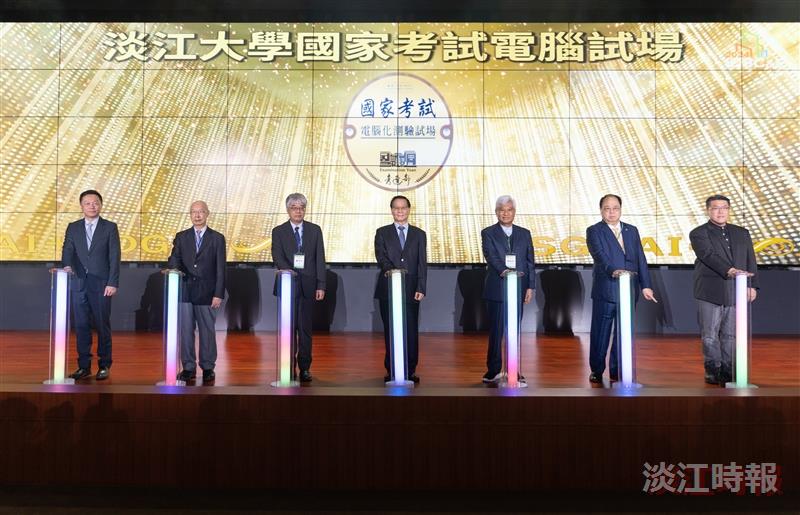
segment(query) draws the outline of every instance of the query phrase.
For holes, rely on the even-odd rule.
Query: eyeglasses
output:
[[[716,206],[714,207],[713,207],[708,208],[712,211],[728,211],[730,210],[730,206]]]

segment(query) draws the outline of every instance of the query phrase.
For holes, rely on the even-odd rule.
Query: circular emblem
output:
[[[419,77],[406,73],[396,73],[379,77],[370,82],[356,94],[351,104],[343,127],[345,148],[350,162],[363,178],[375,186],[392,191],[414,189],[430,181],[440,170],[448,158],[453,143],[453,129],[451,115],[443,97],[431,84]]]

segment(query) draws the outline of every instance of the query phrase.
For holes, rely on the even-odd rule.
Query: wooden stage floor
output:
[[[383,341],[381,333],[322,333],[314,336],[312,373],[315,379],[307,387],[383,387]],[[422,381],[416,388],[486,388],[480,381],[485,368],[486,334],[423,333],[420,337],[420,362],[417,371]],[[573,337],[524,334],[522,372],[532,388],[589,388],[589,334],[580,334]],[[696,335],[676,336],[651,335],[637,337],[637,380],[647,387],[686,388],[719,388],[704,384],[700,341]],[[228,333],[220,331],[217,335],[218,351],[215,386],[265,386],[275,378],[275,333]],[[161,380],[162,346],[160,333],[117,332],[113,336],[113,364],[110,379],[97,385],[152,385]],[[0,331],[0,384],[39,384],[46,378],[49,347],[48,332],[16,332]],[[753,339],[751,382],[762,387],[800,388],[800,336],[760,336]],[[74,337],[68,360],[68,373],[75,369]],[[80,383],[92,384],[94,379]]]

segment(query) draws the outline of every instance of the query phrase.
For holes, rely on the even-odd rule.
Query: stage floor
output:
[[[381,333],[321,333],[314,336],[312,372],[314,380],[304,387],[368,387],[383,388],[383,339]],[[421,379],[418,389],[439,388],[487,388],[480,381],[485,370],[486,334],[422,333],[420,337],[420,362],[417,372]],[[523,337],[522,370],[531,388],[575,388],[608,387],[607,372],[603,386],[588,383],[589,335],[557,336],[526,333]],[[637,379],[643,386],[673,388],[719,388],[704,383],[700,340],[696,335],[676,336],[637,336]],[[218,352],[215,386],[265,386],[275,379],[275,333],[235,333],[217,332]],[[162,343],[160,334],[127,332],[113,334],[113,364],[110,379],[97,385],[152,385],[162,379]],[[48,332],[5,332],[0,333],[0,384],[39,384],[46,378],[49,347]],[[762,387],[800,388],[800,338],[791,336],[761,336],[754,338],[752,348],[751,382]],[[68,359],[68,373],[76,368],[74,336]],[[94,384],[91,379],[81,384]]]

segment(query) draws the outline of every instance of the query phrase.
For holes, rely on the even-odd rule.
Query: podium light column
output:
[[[519,380],[519,375],[521,355],[520,350],[521,345],[519,302],[520,295],[519,286],[519,278],[523,273],[512,271],[507,273],[504,279],[504,297],[505,325],[504,329],[505,339],[503,369],[499,386],[507,388],[526,388],[528,384]]]
[[[295,332],[295,315],[294,311],[295,305],[294,278],[297,274],[292,270],[277,270],[276,275],[278,297],[277,314],[277,320],[278,328],[276,342],[276,374],[277,380],[270,383],[274,387],[289,387],[298,386],[294,364],[297,348]]]
[[[613,384],[613,388],[638,388],[642,385],[635,382],[635,363],[633,327],[634,304],[632,290],[632,279],[633,273],[625,271],[618,278],[618,297],[616,326],[617,326],[619,349],[617,349],[619,362],[619,381]]]
[[[182,368],[180,358],[180,340],[181,332],[180,323],[181,279],[184,273],[175,269],[166,269],[161,271],[164,276],[164,305],[163,328],[163,348],[164,380],[156,384],[160,386],[185,386],[186,382],[177,378]]]
[[[51,276],[50,328],[50,347],[48,369],[48,379],[42,383],[47,384],[74,384],[75,380],[66,376],[66,361],[70,331],[70,304],[69,281],[71,273],[61,268],[54,268],[50,270]]]
[[[390,343],[390,381],[386,382],[386,386],[400,386],[411,387],[415,384],[407,377],[406,325],[404,275],[406,270],[394,269],[386,273],[389,289]]]
[[[726,383],[725,388],[757,388],[757,386],[749,383],[749,372],[751,341],[750,322],[750,304],[748,296],[749,283],[748,285],[749,273],[740,273],[735,276],[735,346],[733,360],[734,381]]]

